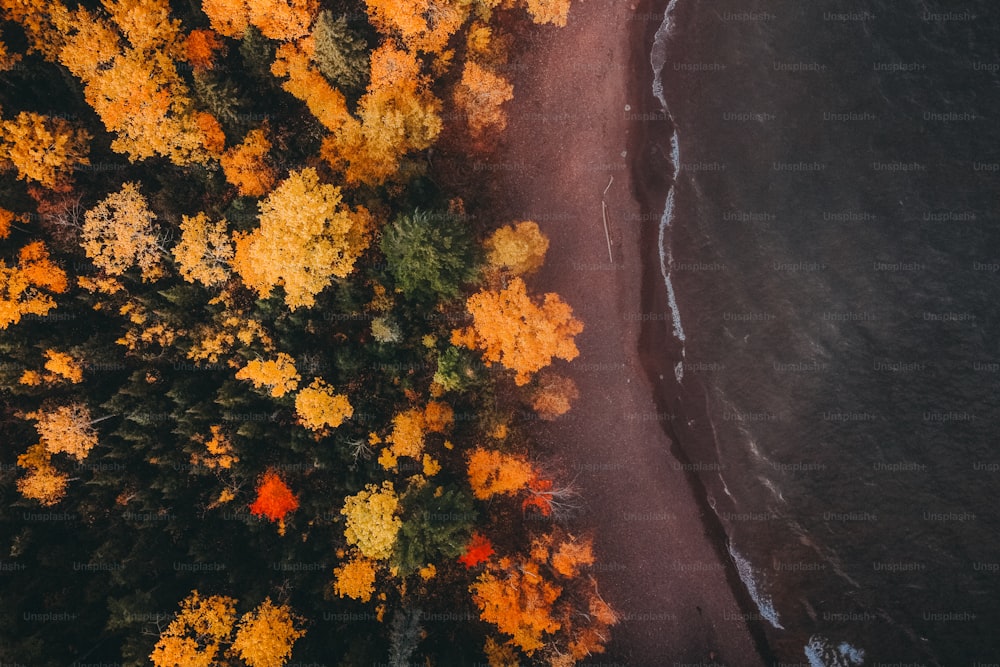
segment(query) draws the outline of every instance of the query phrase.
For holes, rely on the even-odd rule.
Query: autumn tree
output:
[[[527,384],[533,373],[549,365],[555,356],[570,361],[579,354],[573,337],[583,330],[583,324],[572,316],[572,309],[554,293],[547,293],[541,302],[528,295],[523,280],[519,277],[513,279],[507,287],[497,291],[486,289],[470,296],[467,302],[467,308],[473,319],[473,326],[452,332],[452,344],[481,349],[485,360],[490,364],[498,362],[506,368],[515,371],[515,384],[520,385]]]
[[[17,489],[26,498],[35,500],[44,506],[52,506],[59,502],[65,495],[69,479],[68,475],[57,470],[51,461],[52,455],[44,443],[38,443],[28,448],[26,452],[18,457],[17,465],[27,471],[26,475],[17,481]]]
[[[184,59],[191,64],[196,72],[212,69],[214,65],[216,57],[225,50],[225,45],[216,32],[204,29],[197,29],[191,31],[184,40]]]
[[[369,484],[361,491],[345,499],[345,504],[341,512],[346,518],[345,537],[348,543],[355,546],[364,557],[374,560],[384,560],[391,556],[398,532],[402,522],[397,513],[399,506],[399,499],[391,482],[385,481],[380,487],[374,484]]]
[[[395,469],[398,463],[398,458],[405,456],[419,461],[424,449],[426,432],[442,433],[451,426],[453,419],[453,411],[447,404],[435,401],[429,401],[424,409],[412,408],[396,414],[392,420],[392,429],[385,440],[386,446],[378,460],[383,467],[390,470]]]
[[[83,368],[79,362],[69,354],[56,351],[48,348],[45,352],[46,361],[43,368],[48,372],[43,374],[35,370],[25,370],[18,383],[25,385],[36,386],[43,384],[53,384],[64,381],[76,384],[83,381]]]
[[[195,589],[180,605],[181,609],[160,637],[149,657],[155,667],[213,667],[219,664],[224,652],[224,644],[228,643],[236,618],[235,610],[236,600],[230,597],[215,595],[203,599]]]
[[[525,7],[528,13],[536,24],[543,24],[548,23],[560,27],[565,27],[570,7],[570,0],[524,0]]]
[[[201,466],[210,469],[229,469],[240,460],[236,453],[232,442],[220,425],[210,425],[210,432],[211,436],[207,438],[201,434],[194,439],[205,447],[205,452],[198,451],[191,453],[190,460],[192,465]]]
[[[54,188],[67,183],[76,165],[89,165],[89,148],[90,134],[61,118],[45,116],[34,112],[20,112],[15,119],[0,122],[0,150],[18,171],[18,178],[37,182],[46,187]]]
[[[364,602],[369,602],[374,592],[376,577],[376,565],[374,561],[357,554],[345,563],[334,569],[335,580],[333,586],[334,593],[341,597],[349,597]]]
[[[401,3],[390,0],[366,0],[369,16],[373,24],[383,33],[398,35],[409,50],[437,53],[443,50],[452,34],[456,32],[468,16],[469,3],[446,0],[415,0],[411,2]]]
[[[315,169],[307,168],[294,171],[260,205],[260,226],[252,232],[234,234],[235,249],[233,266],[245,284],[265,299],[278,284],[284,288],[286,305],[291,309],[314,306],[316,294],[329,285],[334,277],[343,278],[351,272],[357,259],[370,242],[372,219],[367,210],[362,207],[351,210],[342,205],[340,188],[320,182]]]
[[[36,421],[36,429],[46,450],[53,454],[63,452],[72,456],[78,461],[83,461],[98,442],[98,437],[93,425],[97,420],[92,419],[89,409],[82,402],[57,407],[53,409],[44,409],[29,413],[25,416]]]
[[[229,275],[228,266],[234,255],[233,245],[228,235],[226,219],[212,222],[204,212],[193,217],[182,215],[180,242],[173,249],[172,254],[179,267],[181,275],[187,282],[199,282],[208,287],[216,286],[226,281]]]
[[[383,228],[380,245],[397,286],[406,295],[452,298],[458,294],[463,283],[473,280],[477,269],[476,255],[467,221],[450,212],[433,213],[419,210],[400,216]]]
[[[179,21],[171,19],[168,0],[108,0],[105,5],[110,21],[80,6],[71,12],[60,5],[53,21],[63,41],[57,59],[84,84],[84,98],[97,113],[108,130],[116,135],[111,147],[117,152],[127,154],[132,162],[160,154],[178,165],[206,162],[223,148],[218,140],[221,132],[216,119],[194,107],[187,84],[177,71],[175,61],[183,56],[184,44]]]
[[[299,421],[307,428],[314,431],[322,431],[328,428],[336,428],[352,416],[354,411],[346,395],[335,393],[334,388],[319,378],[315,378],[311,384],[297,394],[295,404]]]
[[[539,375],[538,385],[532,395],[532,407],[538,414],[541,419],[552,420],[564,414],[570,410],[572,402],[579,397],[579,392],[574,381],[570,378],[553,373],[544,372]]]
[[[304,102],[310,111],[327,130],[336,131],[350,118],[343,93],[332,87],[315,62],[315,41],[311,36],[298,41],[284,44],[278,47],[271,71],[277,77],[287,78],[282,84],[283,89]]]
[[[514,225],[506,225],[495,230],[485,242],[488,265],[495,270],[503,269],[516,276],[527,275],[537,271],[543,264],[550,242],[534,221],[522,221]]]
[[[268,162],[267,157],[272,145],[267,138],[265,130],[258,128],[247,133],[242,143],[226,151],[220,158],[220,163],[227,181],[236,187],[241,195],[255,197],[264,195],[271,190],[276,180],[275,172]]]
[[[238,379],[251,381],[256,389],[262,388],[267,389],[272,397],[280,397],[296,389],[301,378],[296,369],[292,357],[285,353],[279,353],[274,359],[266,360],[255,359],[248,362],[235,376]]]
[[[487,500],[496,495],[515,495],[527,488],[536,475],[534,468],[525,457],[515,454],[506,454],[495,450],[478,447],[470,452],[467,462],[467,470],[469,481],[475,497],[481,500]]]
[[[357,118],[348,118],[340,128],[324,141],[321,154],[335,168],[343,171],[349,184],[380,184],[394,176],[400,169],[401,161],[406,154],[430,147],[441,131],[440,102],[430,91],[427,77],[421,74],[420,63],[412,52],[400,50],[387,41],[371,54],[371,77],[366,93],[358,103]]]
[[[484,143],[484,139],[504,130],[507,124],[507,117],[502,105],[513,98],[513,86],[502,76],[470,60],[465,63],[461,79],[455,88],[454,99],[456,106],[465,115],[469,132],[476,142]]]
[[[120,276],[133,267],[138,267],[143,281],[155,280],[163,275],[162,258],[163,252],[158,232],[154,226],[156,217],[150,209],[146,199],[139,191],[137,182],[125,182],[119,191],[108,196],[85,214],[82,232],[82,245],[86,254],[100,268],[112,276]]]
[[[463,555],[457,560],[468,569],[474,567],[489,560],[490,556],[494,555],[494,550],[491,541],[480,533],[476,531],[470,540]]]
[[[297,627],[303,620],[293,614],[287,605],[274,605],[268,597],[258,607],[241,618],[230,650],[250,667],[281,667],[290,655],[295,641],[304,635],[305,631]]]
[[[509,638],[508,643],[532,657],[541,649],[551,665],[571,665],[596,653],[602,653],[609,636],[609,628],[618,621],[617,615],[598,593],[593,577],[584,577],[584,570],[595,563],[590,538],[578,538],[556,531],[535,537],[526,553],[492,559],[470,588],[474,601],[480,609],[482,619],[493,624]]]
[[[21,248],[18,254],[18,265],[8,268],[4,261],[0,259],[0,329],[5,329],[11,324],[18,324],[24,315],[44,316],[57,306],[54,299],[40,290],[45,290],[54,294],[60,294],[66,291],[67,285],[66,273],[52,262],[44,242],[36,241]]]

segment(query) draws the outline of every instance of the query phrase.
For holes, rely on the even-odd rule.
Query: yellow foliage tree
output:
[[[0,122],[0,150],[18,171],[18,178],[31,180],[50,188],[66,184],[75,166],[91,164],[88,157],[90,136],[86,131],[74,127],[64,119],[45,116],[34,112],[20,112],[15,119]]]
[[[313,61],[315,44],[311,36],[297,42],[282,44],[277,50],[271,70],[276,77],[288,77],[281,85],[288,92],[305,103],[311,112],[327,130],[337,131],[350,117],[343,94],[331,86]]]
[[[375,564],[371,559],[356,555],[348,561],[334,570],[335,580],[333,588],[335,593],[341,597],[349,597],[364,602],[369,602],[373,594],[376,577],[376,569]]]
[[[465,114],[469,131],[474,139],[481,142],[488,135],[493,136],[507,127],[507,117],[502,105],[513,98],[513,86],[503,77],[481,66],[473,61],[467,61],[464,67],[462,77],[455,89],[454,98],[457,108]]]
[[[286,353],[279,353],[275,359],[264,361],[259,359],[250,361],[235,375],[236,379],[251,381],[256,389],[266,388],[272,397],[280,397],[296,389],[301,378],[294,365],[294,359]]]
[[[235,610],[236,599],[219,595],[202,598],[195,589],[181,604],[181,609],[163,633],[150,655],[150,659],[155,667],[215,667],[223,656],[220,650],[230,636],[236,619]]]
[[[522,456],[478,447],[469,454],[467,466],[469,481],[475,497],[481,500],[487,500],[498,494],[515,495],[527,487],[536,478],[534,467]]]
[[[244,615],[241,619],[230,651],[237,655],[250,667],[281,667],[291,654],[292,647],[296,640],[304,635],[305,631],[295,626],[302,621],[294,616],[287,605],[274,605],[268,597],[254,610]]]
[[[27,470],[27,474],[17,481],[17,489],[24,497],[35,500],[44,506],[52,506],[59,502],[65,495],[68,482],[68,475],[57,470],[51,463],[51,454],[43,443],[38,443],[28,448],[26,452],[18,457],[17,462],[18,466]]]
[[[100,268],[110,275],[118,277],[133,267],[138,266],[143,281],[155,280],[163,275],[162,252],[153,224],[156,219],[145,198],[139,191],[137,183],[125,182],[119,192],[113,193],[85,213],[82,231],[82,245],[86,254]]]
[[[182,216],[180,241],[172,251],[175,260],[179,266],[181,275],[187,282],[199,282],[208,287],[218,285],[226,281],[229,275],[228,266],[234,255],[233,245],[227,233],[227,224],[225,219],[212,223],[204,212],[194,217]]]
[[[352,416],[354,411],[346,395],[342,394],[336,394],[334,388],[319,378],[315,378],[308,387],[300,391],[296,397],[296,410],[299,420],[305,427],[315,431],[321,431],[327,428],[336,428]]]
[[[264,298],[269,296],[274,286],[284,286],[286,305],[293,310],[301,306],[312,307],[315,302],[315,295],[328,286],[334,277],[344,278],[352,271],[356,260],[369,244],[372,225],[371,216],[365,208],[359,207],[353,211],[342,205],[340,188],[320,182],[315,169],[306,168],[299,171],[294,171],[260,205],[259,228],[250,233],[238,233],[233,236],[236,247],[233,266],[245,284]]]
[[[533,273],[543,265],[549,241],[534,221],[522,221],[514,225],[506,225],[495,230],[485,243],[487,254],[487,261],[490,267],[496,270],[504,269],[515,275],[525,275]]]
[[[453,330],[452,344],[481,348],[485,360],[490,364],[498,362],[515,373],[515,384],[520,385],[527,384],[533,373],[549,365],[554,357],[572,361],[579,353],[573,337],[583,330],[583,324],[572,316],[572,309],[560,299],[559,294],[547,293],[540,304],[528,295],[523,280],[517,276],[506,288],[496,291],[486,289],[470,296],[466,306],[473,319],[473,325],[463,330]]]
[[[341,512],[346,518],[345,537],[348,543],[357,547],[364,557],[375,560],[384,560],[390,557],[402,522],[396,514],[399,509],[399,500],[392,483],[385,480],[380,487],[374,484],[369,484],[361,491],[345,499],[345,505]]]
[[[10,268],[0,259],[0,329],[5,329],[11,324],[17,324],[24,315],[44,316],[57,306],[51,296],[38,291],[43,289],[56,294],[62,294],[67,288],[66,273],[51,261],[47,249],[42,241],[37,241],[24,246],[19,252],[18,265]]]
[[[420,73],[420,64],[413,53],[399,49],[387,42],[371,53],[371,78],[367,91],[358,103],[358,118],[350,118],[323,143],[321,154],[334,168],[343,170],[348,183],[381,184],[399,171],[401,159],[408,153],[430,147],[441,131],[440,102],[429,90],[427,78]]]
[[[267,162],[267,155],[272,146],[263,129],[258,128],[248,132],[242,143],[226,151],[220,158],[220,163],[227,181],[238,188],[240,195],[257,197],[266,194],[274,185],[276,178],[274,170]]]
[[[36,420],[36,429],[40,436],[42,445],[52,454],[64,452],[72,456],[78,461],[83,461],[98,442],[97,432],[92,425],[96,422],[91,417],[89,409],[83,403],[74,403],[46,411],[40,410],[26,414],[29,419]]]
[[[526,8],[528,13],[536,24],[541,24],[548,23],[557,26],[562,27],[566,25],[568,15],[570,7],[570,0],[524,0]]]

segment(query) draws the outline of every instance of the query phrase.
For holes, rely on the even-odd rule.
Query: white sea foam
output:
[[[665,233],[673,220],[674,204],[674,187],[671,183],[663,214],[660,221],[658,240],[661,272],[666,289],[672,318],[673,334],[682,344],[681,357],[685,357],[685,350],[683,346],[685,339],[680,313],[668,267],[674,262]],[[665,115],[674,124],[665,98],[661,74],[667,59],[667,42],[674,33],[675,24],[673,13],[679,0],[671,0],[666,9],[663,21],[654,38],[654,42],[650,57],[650,63],[653,69],[653,91],[660,103]],[[680,152],[676,129],[670,139],[675,179],[680,163]],[[678,362],[674,368],[675,379],[679,382],[683,379],[683,362]]]
[[[864,650],[852,646],[845,641],[835,646],[826,638],[819,635],[813,635],[803,650],[811,667],[857,667],[863,664],[865,654]]]
[[[737,568],[738,573],[763,618],[767,620],[775,629],[784,629],[770,597],[761,591],[751,563],[744,557],[729,542],[728,550]]]

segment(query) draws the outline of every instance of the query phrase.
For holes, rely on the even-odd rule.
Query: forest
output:
[[[321,665],[573,665],[603,651],[619,617],[599,593],[592,536],[568,524],[581,500],[555,443],[543,445],[531,437],[538,422],[566,414],[579,392],[565,371],[584,325],[558,294],[534,290],[532,277],[545,260],[549,241],[533,220],[497,220],[451,173],[486,155],[507,123],[505,104],[514,97],[511,59],[526,38],[565,26],[570,0],[43,0],[0,0],[0,383],[2,387],[0,657],[5,664],[45,667],[106,664],[163,667]]]

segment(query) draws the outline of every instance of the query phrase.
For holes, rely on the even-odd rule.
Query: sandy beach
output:
[[[574,378],[582,392],[571,413],[555,422],[539,424],[538,434],[559,457],[582,494],[584,505],[572,527],[595,529],[602,594],[622,615],[606,654],[592,658],[595,663],[657,666],[687,664],[751,665],[763,663],[745,618],[754,614],[733,593],[734,574],[723,560],[717,535],[713,540],[681,461],[674,457],[663,425],[671,416],[657,404],[640,351],[640,334],[646,346],[669,335],[669,310],[656,303],[655,288],[643,295],[646,258],[656,258],[655,238],[664,198],[655,181],[635,183],[632,175],[649,168],[642,135],[647,113],[659,111],[649,89],[648,42],[662,19],[662,8],[612,1],[576,0],[565,29],[539,29],[531,46],[514,57],[515,100],[508,105],[509,125],[496,150],[484,156],[476,169],[492,173],[491,190],[481,193],[496,221],[534,219],[552,240],[546,265],[529,283],[535,291],[558,291],[587,326],[577,340],[581,355],[572,364],[558,363],[557,368]],[[601,201],[607,206],[607,235]]]

